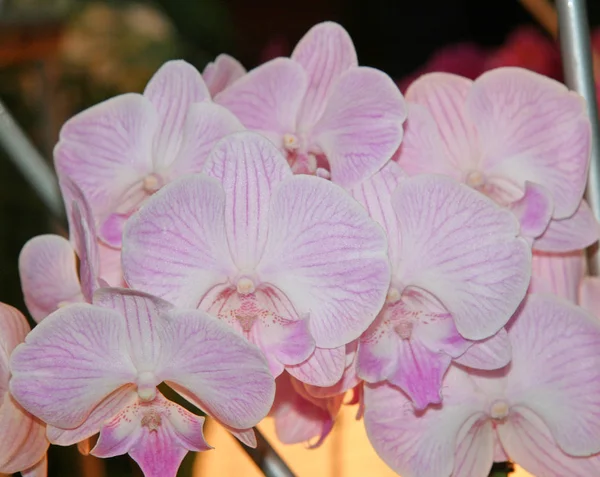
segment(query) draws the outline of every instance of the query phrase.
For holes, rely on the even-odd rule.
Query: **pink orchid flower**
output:
[[[91,210],[80,189],[66,177],[62,182],[62,190],[69,190],[69,196],[73,201],[68,209],[70,234],[70,241],[61,236],[50,234],[37,236],[29,240],[22,249],[19,258],[19,271],[25,302],[31,315],[38,323],[48,315],[59,308],[70,303],[83,302],[91,303],[93,293],[99,286],[100,281],[106,281],[99,279],[100,269],[100,259],[93,217]]]
[[[287,444],[308,443],[310,448],[316,448],[320,446],[333,428],[335,418],[338,414],[344,399],[343,394],[322,398],[317,398],[307,393],[303,384],[287,373],[283,373],[276,380],[277,389],[274,404],[270,414],[274,418],[277,437],[282,443]]]
[[[579,287],[578,302],[582,307],[590,312],[595,316],[600,319],[600,278],[593,276],[586,276],[581,281]]]
[[[215,101],[231,110],[245,126],[266,136],[285,153],[294,173],[315,174],[328,178],[344,187],[349,187],[374,173],[390,159],[400,143],[402,136],[402,124],[406,118],[405,106],[401,93],[391,79],[381,71],[358,66],[355,49],[347,32],[338,24],[327,22],[314,26],[300,41],[289,58],[277,58],[254,69],[216,96]]]
[[[71,445],[100,432],[100,437],[91,454],[104,458],[127,453],[138,463],[147,477],[174,477],[183,458],[188,451],[200,451],[209,449],[202,433],[204,419],[165,399],[156,387],[164,381],[186,399],[233,430],[245,432],[267,415],[274,398],[274,381],[260,351],[218,320],[199,310],[179,310],[158,298],[125,289],[101,289],[95,295],[93,304],[74,304],[54,312],[29,334],[24,343],[15,349],[11,361],[12,378],[10,382],[10,390],[21,405],[48,424],[48,436],[51,442],[61,445]]]
[[[386,239],[381,229],[346,191],[326,180],[310,176],[294,176],[284,157],[271,142],[256,133],[244,132],[228,136],[216,145],[206,162],[204,173],[179,180],[158,193],[130,219],[125,230],[123,246],[123,268],[129,286],[154,294],[184,308],[200,308],[220,318],[260,347],[267,357],[274,376],[281,374],[285,368],[295,377],[310,384],[329,386],[341,379],[346,363],[345,345],[358,337],[371,323],[383,304],[390,277]]]
[[[390,384],[365,385],[365,428],[374,448],[387,464],[404,477],[487,477],[494,461],[512,460],[534,475],[548,477],[587,477],[600,475],[600,456],[588,457],[600,451],[600,322],[575,305],[549,296],[529,295],[524,306],[507,329],[513,353],[511,364],[499,371],[475,371],[452,365],[444,380],[442,404],[419,411],[414,410],[408,396]]]
[[[354,196],[387,232],[392,276],[386,304],[373,324],[360,338],[357,359],[357,375],[368,383],[375,383],[386,380],[401,388],[413,401],[416,408],[423,409],[429,404],[441,402],[440,390],[443,377],[453,358],[475,368],[492,369],[506,365],[510,359],[510,348],[503,328],[518,307],[526,292],[530,277],[531,253],[525,240],[518,236],[519,224],[513,215],[484,196],[448,177],[425,174],[405,179],[398,165],[391,161],[380,171],[352,191]]]
[[[203,79],[212,97],[223,91],[238,79],[246,74],[245,68],[234,58],[226,54],[220,54],[213,62],[209,62],[205,67],[202,74]]]
[[[0,302],[0,437],[0,474],[11,474],[19,472],[25,477],[46,477],[47,471],[46,453],[49,444],[45,436],[46,432],[45,426],[21,407],[15,400],[9,390],[9,381],[10,377],[9,362],[10,355],[16,346],[24,340],[30,329],[25,317],[16,309]]]
[[[581,200],[585,186],[590,152],[590,126],[584,99],[556,81],[520,68],[500,68],[486,73],[474,81],[451,74],[433,73],[421,77],[410,86],[405,95],[409,104],[409,116],[403,141],[396,158],[408,175],[426,172],[445,174],[465,183],[514,211],[521,221],[521,234],[533,241],[534,248],[541,251],[562,252],[584,248],[598,239],[599,229],[588,206]]]
[[[199,72],[192,66],[182,61],[171,61],[163,65],[150,81],[143,94],[126,94],[107,100],[71,118],[62,128],[59,142],[55,149],[55,166],[60,177],[68,177],[80,187],[89,202],[97,224],[100,240],[113,248],[120,249],[123,223],[147,198],[173,179],[200,170],[208,153],[216,141],[228,134],[243,129],[238,120],[225,109],[212,103],[209,92]],[[69,190],[63,190],[66,204],[70,204]]]

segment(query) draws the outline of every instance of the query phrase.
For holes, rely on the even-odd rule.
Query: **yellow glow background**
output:
[[[298,477],[362,477],[369,475],[380,477],[398,477],[376,454],[368,441],[363,423],[355,420],[356,406],[344,406],[333,431],[320,448],[311,450],[301,444],[289,446],[279,443],[275,435],[273,420],[269,418],[260,424],[259,428],[278,452],[285,460]],[[206,441],[216,449],[208,452],[199,453],[194,468],[194,475],[200,477],[216,476],[223,477],[263,477],[252,461],[240,448],[231,435],[212,420],[207,420],[206,431]],[[510,477],[532,477],[534,476],[519,468]]]

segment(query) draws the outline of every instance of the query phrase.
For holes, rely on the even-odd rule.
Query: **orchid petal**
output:
[[[308,86],[299,115],[299,125],[304,129],[308,129],[315,124],[321,116],[330,96],[334,90],[336,82],[343,73],[351,68],[358,66],[358,61],[352,40],[346,30],[338,24],[333,22],[324,22],[316,25],[309,30],[297,44],[290,58],[300,64],[307,73],[308,81]]]
[[[81,425],[73,429],[63,429],[51,426],[48,426],[47,433],[48,438],[52,444],[67,446],[82,442],[88,439],[99,432],[104,424],[112,419],[122,410],[126,407],[138,401],[138,394],[134,384],[122,386],[105,398],[91,413]],[[89,445],[86,453],[89,454]]]
[[[525,240],[518,238],[519,224],[510,212],[497,206],[481,194],[444,176],[422,175],[403,180],[392,199],[400,226],[403,263],[397,274],[400,281],[407,286],[421,288],[437,298],[453,317],[459,332],[463,337],[474,340],[487,338],[504,326],[524,297],[530,278],[531,253]]]
[[[48,473],[48,459],[46,454],[40,461],[33,466],[21,471],[21,477],[47,477]]]
[[[269,227],[268,217],[271,198],[276,185],[292,174],[287,162],[274,145],[264,137],[252,132],[242,132],[228,137],[217,144],[212,151],[206,163],[204,172],[220,181],[225,192],[225,221],[228,245],[234,261],[239,270],[253,270],[264,253]]]
[[[106,308],[113,309],[125,318],[129,348],[129,353],[136,368],[140,373],[146,371],[153,372],[158,364],[161,353],[161,323],[162,315],[170,310],[173,306],[169,303],[156,297],[132,290],[126,289],[115,289],[105,288],[97,291],[94,295],[94,304]]]
[[[368,438],[379,456],[396,472],[405,477],[449,477],[452,473],[459,432],[466,427],[467,423],[475,424],[479,418],[484,416],[484,403],[480,402],[468,375],[455,367],[451,367],[445,377],[444,402],[443,406],[432,406],[423,411],[416,411],[407,395],[395,387],[388,384],[365,385],[364,391],[365,413],[364,417]]]
[[[574,303],[577,303],[578,291],[579,285],[586,272],[586,267],[585,254],[580,250],[575,252],[565,253],[546,253],[534,251],[532,263],[532,277],[529,289],[529,293],[547,293],[567,299]]]
[[[493,464],[494,450],[494,432],[492,428],[492,423],[487,419],[480,419],[473,424],[469,421],[464,425],[459,434],[455,457],[455,465],[452,473],[452,477],[483,477],[489,474]]]
[[[76,258],[74,250],[70,242],[64,238],[57,235],[40,235],[29,240],[22,249],[19,258],[19,270],[22,288],[26,305],[33,318],[38,322],[57,309],[61,304],[84,301],[76,267]]]
[[[184,125],[181,148],[169,169],[171,178],[177,177],[192,173],[201,172],[210,151],[219,140],[230,134],[244,130],[243,126],[235,116],[223,107],[209,102],[190,104]]]
[[[553,211],[553,203],[552,198],[547,190],[542,186],[529,182],[525,182],[525,192],[522,198],[510,204],[510,208],[519,220],[521,236],[531,239],[538,237],[546,230],[551,219]]]
[[[0,400],[0,427],[3,437],[0,441],[0,472],[4,474],[10,474],[28,469],[38,463],[46,453],[49,444],[45,435],[45,427],[42,422],[32,416],[17,403],[9,393],[5,393],[3,400]]]
[[[100,279],[109,286],[114,287],[125,287],[126,285],[123,276],[121,261],[121,249],[115,249],[100,242],[98,244],[98,249],[100,268]]]
[[[493,370],[501,368],[505,366],[510,362],[512,357],[510,341],[506,330],[503,328],[494,335],[484,340],[473,342],[472,346],[463,354],[459,358],[454,358],[454,362],[458,364],[476,369],[485,370]]]
[[[108,100],[82,112],[66,122],[61,131],[60,140],[54,151],[55,166],[60,177],[65,176],[74,181],[84,193],[97,219],[104,219],[131,185],[152,171],[152,138],[156,128],[158,119],[155,109],[146,98],[135,94],[126,94]],[[71,200],[67,190],[63,188],[68,208]]]
[[[596,242],[600,237],[600,226],[589,206],[585,201],[581,201],[577,211],[570,217],[558,220],[552,219],[547,228],[543,234],[534,241],[533,248],[538,251],[549,252],[568,252],[586,248]]]
[[[342,189],[323,179],[302,175],[289,178],[275,190],[271,204],[269,222],[269,233],[263,258],[256,271],[263,280],[274,285],[288,297],[299,314],[310,314],[309,327],[318,347],[330,348],[342,346],[357,338],[372,322],[383,305],[389,284],[390,274],[385,235],[379,226],[369,218],[367,212]]]
[[[246,74],[245,68],[234,58],[226,54],[221,54],[216,57],[215,62],[209,62],[203,71],[202,76],[210,92],[213,97],[225,89],[238,79]]]
[[[351,195],[366,208],[371,218],[381,225],[387,234],[388,242],[388,252],[392,270],[396,270],[402,258],[398,255],[401,249],[401,238],[395,213],[392,206],[391,199],[393,193],[402,180],[406,177],[401,168],[394,162],[390,161],[379,171],[350,190]]]
[[[426,140],[425,144],[431,144],[431,152],[437,152],[437,136],[441,141],[440,146],[446,159],[457,169],[467,171],[477,167],[477,156],[480,146],[477,136],[475,126],[468,114],[465,103],[469,91],[473,84],[471,80],[457,75],[446,73],[430,73],[422,76],[412,83],[406,92],[407,101],[426,107],[434,119],[437,126],[439,136],[432,130],[428,118],[418,117],[419,123],[428,126],[429,131],[414,131]],[[429,170],[426,172],[444,172],[436,170]],[[439,159],[426,159],[429,161],[439,161]]]
[[[170,165],[175,158],[181,145],[184,125],[189,106],[193,103],[210,100],[210,94],[199,72],[191,65],[181,60],[167,61],[154,75],[148,83],[144,91],[144,97],[148,99],[156,109],[158,116],[158,123],[154,140],[154,147],[153,164],[156,169],[160,169]]]
[[[268,412],[272,404],[275,390],[274,382],[264,357],[257,347],[251,344],[222,322],[199,310],[174,310],[164,315],[163,353],[161,362],[163,366],[157,373],[187,399],[226,425],[239,429],[245,429],[256,425]]]
[[[595,316],[600,318],[600,278],[591,276],[587,276],[581,280],[579,291],[579,304],[585,309],[591,312]]]
[[[282,140],[283,134],[296,132],[296,120],[307,86],[306,74],[301,65],[291,59],[277,58],[266,63],[254,69],[231,85],[215,97],[215,101],[229,110],[249,129],[260,132],[276,142],[275,145],[279,147],[283,146]]]
[[[467,108],[476,127],[483,149],[483,168],[491,174],[504,176],[522,187],[526,180],[544,186],[554,199],[554,219],[567,218],[575,212],[582,197],[586,181],[590,151],[590,126],[584,99],[574,92],[569,92],[563,84],[533,72],[518,68],[500,68],[483,74],[475,81],[467,99]]]
[[[148,292],[165,299],[179,307],[196,307],[203,296],[216,284],[225,282],[228,276],[235,271],[228,249],[223,217],[225,206],[225,197],[221,186],[214,179],[199,175],[180,179],[166,186],[149,199],[142,209],[132,216],[125,229],[122,255],[123,271],[127,282],[131,287]]]
[[[410,102],[407,106],[408,114],[407,120],[404,124],[404,132],[401,145],[393,158],[409,176],[424,173],[437,173],[449,176],[458,180],[462,179],[461,172],[451,162],[447,160],[440,132],[433,116],[426,107],[419,104]]]
[[[401,388],[412,400],[416,409],[421,410],[430,404],[438,404],[442,401],[441,393],[442,379],[451,362],[451,357],[446,354],[431,351],[417,339],[411,339],[405,340],[399,339],[398,365],[395,373],[387,379],[392,383]]]
[[[51,318],[40,323],[27,337],[24,344],[18,346],[12,354],[11,363],[12,378],[10,384],[11,392],[23,407],[51,425],[67,429],[80,426],[93,410],[105,397],[124,384],[134,382],[137,373],[127,353],[126,329],[123,317],[114,311],[86,304],[74,304],[56,311]]]
[[[91,303],[94,291],[99,287],[98,279],[99,269],[99,256],[95,234],[90,228],[90,222],[87,221],[86,214],[82,209],[78,203],[74,203],[72,210],[74,221],[77,225],[75,227],[75,242],[78,253],[80,263],[79,272],[79,278],[81,285],[81,292],[86,302]]]
[[[313,131],[314,141],[323,151],[329,163],[332,181],[346,188],[352,187],[376,172],[389,161],[400,144],[402,137],[402,124],[406,118],[406,110],[403,97],[397,87],[387,75],[380,71],[370,68],[352,68],[341,76],[330,96],[322,116],[315,125]]]
[[[520,407],[511,411],[510,418],[502,425],[498,427],[499,436],[502,444],[510,458],[533,475],[548,477],[588,477],[600,474],[600,460],[599,456],[587,457],[576,457],[566,454],[556,443],[543,421],[533,411]]]
[[[510,401],[529,408],[544,421],[560,448],[572,455],[588,455],[600,451],[600,355],[598,351],[600,344],[600,322],[580,308],[565,301],[542,295],[529,295],[524,306],[511,324],[509,331],[513,355],[511,372],[508,378],[506,394]]]
[[[10,376],[9,363],[9,359],[15,347],[23,341],[30,330],[29,324],[21,312],[9,305],[0,302],[0,403],[8,389],[8,384]]]
[[[326,349],[317,347],[309,358],[301,364],[285,366],[290,375],[304,383],[319,386],[329,386],[335,384],[341,379],[345,366],[345,347]]]

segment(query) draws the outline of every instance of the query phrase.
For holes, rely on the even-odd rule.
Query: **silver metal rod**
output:
[[[559,23],[559,35],[564,73],[567,86],[582,95],[587,102],[592,129],[591,140],[591,158],[586,196],[596,218],[600,221],[600,152],[598,115],[591,48],[589,27],[585,0],[556,0]],[[588,256],[590,274],[597,275],[600,271],[600,254],[595,251]]]
[[[9,157],[24,176],[49,210],[56,217],[61,219],[64,215],[64,209],[56,177],[52,169],[33,145],[19,126],[14,120],[2,102],[0,100],[0,145],[7,153]]]

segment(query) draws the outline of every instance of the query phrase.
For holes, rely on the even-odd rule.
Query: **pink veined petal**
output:
[[[284,374],[277,379],[277,391],[274,405],[271,412],[275,422],[275,430],[280,441],[286,445],[307,442],[314,438],[318,439],[316,444],[320,444],[333,428],[333,417],[326,409],[322,408],[303,398],[294,388],[291,384],[289,375]]]
[[[272,404],[275,390],[274,381],[264,357],[257,347],[251,344],[222,322],[199,310],[174,310],[165,314],[162,341],[163,352],[161,359],[162,366],[157,370],[157,376],[166,381],[191,402],[228,426],[238,429],[247,429],[257,424],[268,412]]]
[[[551,220],[545,232],[533,242],[533,247],[535,251],[550,252],[569,252],[586,248],[596,242],[600,237],[600,226],[594,216],[588,204],[583,199],[576,212],[570,217],[558,220],[555,219]]]
[[[512,410],[508,420],[497,428],[502,445],[511,459],[533,475],[548,477],[588,477],[600,474],[600,457],[596,456],[588,457],[576,457],[566,454],[556,443],[544,422],[533,412],[526,408],[520,407]]]
[[[229,110],[249,129],[263,133],[279,147],[283,146],[282,138],[284,134],[296,132],[297,117],[307,86],[307,77],[301,65],[291,59],[277,58],[266,63],[249,72],[215,97],[215,101]]]
[[[513,215],[476,191],[447,177],[432,175],[421,175],[404,180],[393,195],[392,201],[400,226],[403,263],[395,275],[402,284],[423,289],[436,298],[453,317],[459,332],[465,338],[475,340],[484,339],[494,334],[507,323],[525,295],[530,277],[531,252],[525,240],[517,237],[519,224]]]
[[[222,423],[220,423],[227,431],[231,433],[234,437],[247,446],[251,448],[257,448],[257,442],[256,435],[253,428],[243,429],[237,429],[227,426]]]
[[[174,161],[170,166],[168,175],[173,179],[187,174],[201,172],[211,149],[222,138],[230,134],[244,130],[244,128],[240,122],[233,114],[223,107],[209,102],[190,104],[185,122],[183,126],[183,131],[181,147]]]
[[[19,270],[22,288],[26,305],[33,318],[38,322],[57,309],[62,304],[85,301],[76,268],[76,259],[75,252],[71,243],[63,237],[56,235],[40,235],[29,240],[24,246],[20,253],[19,260]]]
[[[554,199],[554,219],[567,218],[575,212],[581,200],[586,182],[590,151],[590,126],[584,99],[557,81],[527,70],[518,68],[500,68],[481,75],[473,84],[468,96],[466,106],[477,129],[483,150],[482,167],[488,174],[504,176],[522,187],[526,180],[544,186]]]
[[[144,207],[131,217],[125,230],[122,254],[123,273],[129,286],[148,292],[165,299],[179,307],[196,307],[202,298],[213,286],[226,281],[227,277],[235,273],[235,268],[231,260],[226,238],[224,221],[225,197],[221,185],[214,179],[200,175],[193,175],[168,184],[148,200]]]
[[[40,461],[33,466],[25,470],[21,471],[21,477],[47,477],[48,473],[48,460],[46,454]]]
[[[104,220],[99,229],[100,236],[103,242],[107,245],[114,248],[119,249],[122,247],[122,238],[125,225],[130,216],[129,212],[125,213],[113,213],[108,216],[106,220]]]
[[[299,63],[305,69],[308,79],[308,87],[299,114],[299,126],[303,129],[309,129],[315,124],[322,114],[327,103],[328,98],[334,90],[336,82],[343,73],[351,68],[358,66],[358,61],[352,40],[346,30],[339,24],[332,22],[323,22],[312,27],[297,44],[290,58]]]
[[[114,287],[126,287],[121,264],[121,250],[110,247],[100,242],[98,244],[98,248],[100,267],[100,277],[107,285]]]
[[[238,79],[245,75],[246,71],[239,61],[232,57],[226,54],[219,54],[216,58],[214,62],[209,62],[203,71],[202,76],[210,92],[213,97],[225,89]]]
[[[0,403],[8,389],[8,385],[10,376],[9,363],[10,356],[15,347],[24,340],[30,328],[25,318],[21,312],[9,305],[0,302]]]
[[[459,358],[454,358],[454,362],[471,368],[485,370],[493,370],[501,368],[505,366],[511,361],[512,355],[512,350],[506,330],[503,328],[494,335],[484,340],[473,342],[472,346],[463,354]]]
[[[392,271],[398,267],[401,259],[398,255],[401,249],[401,238],[395,213],[392,206],[391,200],[392,194],[402,180],[406,177],[401,168],[395,162],[390,161],[379,171],[350,190],[351,195],[366,208],[371,218],[381,225],[387,234],[388,242],[388,253]]]
[[[138,94],[126,94],[108,100],[80,113],[65,123],[60,134],[60,140],[54,151],[55,167],[60,177],[66,176],[76,183],[88,200],[97,220],[103,219],[118,205],[118,201],[131,185],[152,171],[152,139],[158,120],[155,109],[147,99]],[[69,208],[71,199],[67,189],[63,188],[63,193]]]
[[[242,132],[226,137],[215,146],[206,162],[204,172],[220,181],[225,192],[225,219],[227,240],[233,260],[239,270],[253,271],[264,253],[269,229],[269,210],[274,188],[282,181],[293,174],[285,159],[272,143],[258,134],[250,132]]]
[[[47,432],[47,436],[51,443],[63,446],[68,446],[88,439],[99,432],[103,425],[110,420],[125,408],[138,400],[137,391],[135,385],[130,384],[121,387],[108,396],[97,406],[80,426],[73,429],[62,429],[48,425]],[[89,442],[86,450],[85,455],[89,454]]]
[[[400,364],[399,357],[401,345],[399,337],[394,330],[383,323],[385,317],[381,314],[364,334],[359,339],[359,343],[356,360],[356,372],[359,377],[369,383],[375,383],[389,379],[396,371]]]
[[[324,387],[304,384],[307,393],[316,398],[325,398],[339,395],[343,395],[348,391],[360,385],[362,381],[357,375],[357,358],[356,349],[358,346],[358,342],[356,341],[346,345],[346,369],[345,369],[341,379],[333,385]]]
[[[285,366],[290,375],[304,383],[317,386],[330,386],[338,382],[342,377],[345,367],[345,347],[326,349],[317,347],[309,358],[301,364]]]
[[[433,117],[437,127],[445,159],[451,163],[453,167],[465,173],[478,168],[478,155],[480,147],[475,126],[466,109],[466,99],[473,83],[470,79],[448,73],[430,73],[422,76],[412,83],[406,92],[407,101],[426,107]],[[437,151],[437,146],[433,141],[438,140],[433,130],[429,135],[432,146],[436,148],[431,151]],[[424,119],[418,122],[425,121],[426,126],[431,127],[428,119]],[[443,172],[437,170],[427,171],[428,172]]]
[[[484,477],[488,476],[493,465],[494,451],[494,432],[490,420],[476,416],[465,423],[459,434],[455,457],[454,469],[452,473],[452,477]]]
[[[115,311],[86,304],[74,304],[56,311],[51,318],[40,323],[27,337],[24,343],[15,349],[11,358],[12,378],[10,384],[11,393],[24,408],[50,425],[67,429],[80,426],[99,403],[107,396],[124,384],[135,382],[137,372],[128,354],[127,333],[123,317]]]
[[[33,466],[41,460],[47,451],[49,443],[45,435],[45,427],[43,423],[26,412],[13,398],[9,393],[5,393],[3,398],[0,402],[0,427],[3,437],[0,441],[0,472],[4,474],[10,474],[25,470]]]
[[[600,318],[600,278],[591,276],[587,276],[581,280],[579,288],[579,304],[585,309],[591,312],[596,317]]]
[[[104,288],[97,291],[94,295],[94,305],[115,310],[124,317],[128,341],[129,354],[139,374],[145,371],[153,372],[159,363],[161,352],[161,336],[163,315],[173,308],[171,304],[154,296],[133,290]]]
[[[81,286],[81,292],[86,302],[91,303],[94,291],[99,287],[98,279],[99,271],[99,257],[97,241],[93,228],[93,222],[88,222],[88,219],[94,219],[89,215],[81,210],[87,206],[80,207],[79,203],[75,202],[72,208],[73,221],[75,225],[75,247],[78,251],[79,260],[79,278]]]
[[[600,355],[598,351],[600,344],[600,322],[582,309],[565,301],[542,295],[529,295],[524,306],[512,322],[508,331],[512,347],[513,358],[507,386],[506,395],[512,404],[527,407],[544,421],[560,448],[571,455],[589,455],[600,451]]]
[[[520,235],[528,239],[533,239],[539,237],[547,228],[552,216],[554,206],[552,198],[547,190],[542,186],[527,181],[525,184],[525,193],[520,199],[510,204],[510,210],[518,217],[520,224]]]
[[[336,83],[321,117],[314,127],[311,136],[313,141],[324,153],[329,163],[332,181],[346,188],[352,187],[371,176],[390,160],[402,140],[402,124],[406,118],[406,109],[403,97],[394,82],[383,72],[371,68],[362,67],[351,69],[344,73]]]
[[[279,362],[285,365],[296,365],[308,359],[313,353],[315,349],[314,340],[310,333],[308,323],[308,316],[298,317],[292,312],[293,308],[287,299],[279,292],[273,289],[268,289],[266,294],[269,299],[270,309],[275,313],[258,320],[254,326],[261,349],[267,358],[273,357]]]
[[[184,124],[189,106],[193,103],[205,101],[210,101],[210,94],[199,72],[190,64],[181,60],[173,60],[165,63],[154,75],[148,83],[144,91],[144,97],[148,99],[156,109],[158,116],[158,123],[153,142],[153,164],[156,169],[161,169],[170,165],[175,158],[181,145]]]
[[[391,384],[365,385],[364,390],[365,413],[364,418],[368,438],[379,456],[396,472],[404,477],[450,477],[454,466],[456,448],[459,434],[467,421],[474,423],[485,411],[485,403],[474,391],[473,384],[467,374],[455,367],[451,367],[446,375],[444,382],[444,406],[431,406],[424,411],[416,411],[407,395]]]
[[[310,176],[294,176],[279,185],[272,197],[269,220],[269,232],[264,255],[256,271],[263,281],[273,284],[287,296],[299,314],[310,314],[309,327],[318,347],[331,348],[342,346],[357,338],[372,322],[383,305],[389,284],[390,272],[385,235],[381,228],[371,220],[363,207],[341,188],[323,179]]]
[[[416,103],[408,102],[406,107],[408,116],[404,126],[404,132],[401,144],[393,158],[409,176],[421,173],[437,173],[450,176],[458,180],[463,180],[463,174],[459,168],[448,159],[436,121],[431,113],[426,107]]]
[[[451,362],[451,357],[444,353],[434,352],[430,350],[417,339],[399,339],[398,365],[395,373],[387,379],[392,383],[400,388],[411,398],[416,410],[423,410],[430,404],[439,404],[442,399],[441,393],[442,379]]]
[[[151,403],[137,402],[125,409],[102,428],[97,444],[92,451],[93,455],[104,458],[129,453],[140,466],[146,476],[175,476],[183,458],[190,451],[205,451],[211,448],[205,441],[203,433],[204,418],[195,415],[158,394]]]
[[[532,277],[529,289],[529,293],[546,293],[565,298],[576,304],[578,303],[578,293],[579,285],[586,272],[586,261],[584,252],[581,250],[567,253],[547,253],[534,251],[532,262]]]

